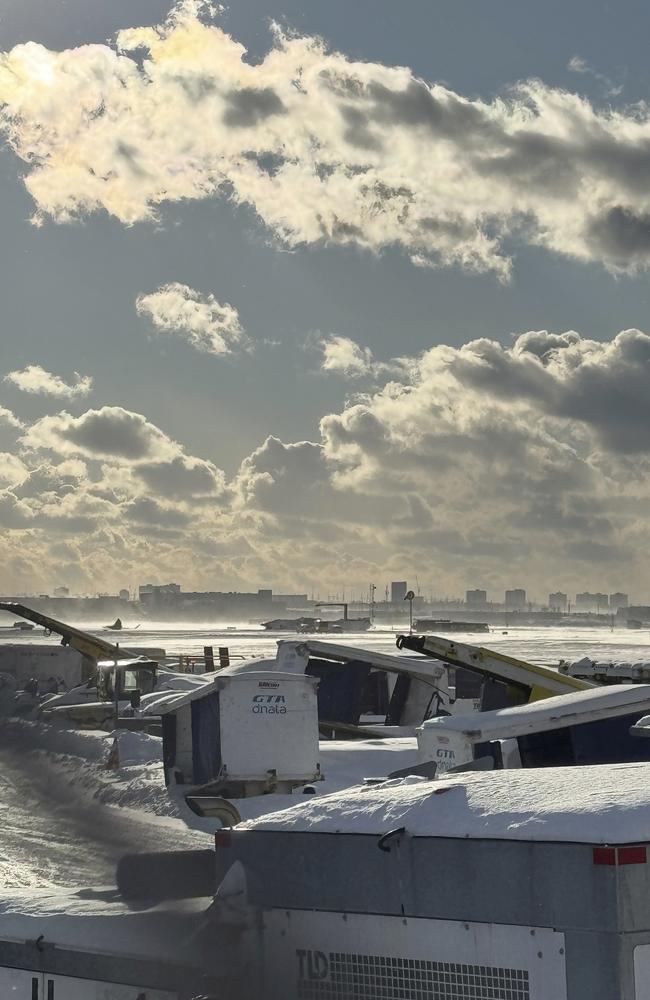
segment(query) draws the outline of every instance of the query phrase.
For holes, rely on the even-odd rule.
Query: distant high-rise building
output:
[[[601,613],[609,610],[609,598],[607,594],[599,593],[584,592],[576,595],[576,611],[593,612]]]
[[[407,581],[393,581],[391,584],[391,603],[398,603],[404,601],[407,591]]]
[[[480,589],[466,590],[466,604],[468,608],[479,609],[485,608],[487,601],[487,591]]]
[[[549,594],[548,603],[550,611],[561,612],[566,611],[568,603],[567,593],[559,592]]]
[[[610,611],[614,613],[620,608],[627,608],[629,603],[628,594],[620,592],[610,594],[609,601],[609,605]]]
[[[505,591],[505,606],[507,610],[524,610],[526,607],[526,593],[525,589],[518,588]]]

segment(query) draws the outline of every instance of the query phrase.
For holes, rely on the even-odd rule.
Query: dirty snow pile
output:
[[[455,838],[478,838],[614,844],[650,841],[650,763],[511,770],[460,774],[434,782],[413,775],[374,786],[354,787],[245,824],[247,829],[379,835],[403,826],[410,835]]]
[[[165,787],[162,763],[162,739],[150,734],[121,730],[110,733],[105,731],[64,729],[44,723],[12,720],[3,724],[3,742],[22,754],[26,760],[33,759],[45,768],[51,768],[79,799],[81,806],[85,800],[87,804],[122,807],[160,816],[186,818],[183,805],[169,796]],[[206,828],[199,824],[191,824],[197,828]]]
[[[26,754],[33,754],[43,763],[56,769],[58,775],[80,796],[96,805],[115,806],[142,811],[164,817],[178,817],[195,829],[210,831],[219,826],[218,820],[196,817],[185,804],[182,795],[183,787],[170,793],[165,785],[162,758],[162,738],[153,735],[125,730],[113,731],[64,729],[45,723],[19,720],[5,723],[5,733],[14,748]],[[364,778],[382,776],[415,762],[417,757],[417,742],[415,738],[399,738],[390,740],[322,741],[320,745],[321,771],[326,779],[312,786],[318,798],[362,782]],[[304,802],[302,790],[297,788],[293,794],[270,795],[234,800],[243,819],[250,819]]]

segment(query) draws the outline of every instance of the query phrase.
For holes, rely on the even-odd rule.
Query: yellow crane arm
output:
[[[92,660],[133,658],[135,654],[112,643],[79,629],[75,628],[16,602],[0,602],[0,610],[5,611],[17,617],[26,619],[42,626],[50,632],[60,635],[62,644],[75,649],[85,656]]]
[[[522,660],[482,647],[459,643],[442,637],[429,635],[422,636],[406,635],[397,637],[397,647],[410,649],[438,659],[453,666],[467,668],[483,675],[518,687],[528,692],[527,701],[534,701],[544,698],[592,688],[596,685],[588,681],[560,673],[556,670]]]

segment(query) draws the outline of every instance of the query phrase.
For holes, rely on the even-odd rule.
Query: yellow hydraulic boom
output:
[[[593,688],[597,685],[585,680],[560,673],[556,670],[534,664],[482,647],[459,643],[441,637],[429,635],[420,636],[403,635],[397,637],[397,647],[419,652],[442,661],[452,666],[465,668],[506,684],[509,688],[519,692],[519,697],[515,694],[514,703],[537,701],[544,698]]]
[[[61,644],[75,649],[89,659],[95,662],[102,659],[131,659],[139,655],[82,630],[75,628],[16,602],[0,602],[0,610],[43,626],[46,630],[61,636]]]

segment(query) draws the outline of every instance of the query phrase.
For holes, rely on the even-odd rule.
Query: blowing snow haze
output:
[[[60,583],[86,592],[181,576],[184,589],[254,589],[291,583],[296,590],[367,587],[369,581],[418,576],[439,593],[458,594],[473,585],[576,589],[588,584],[646,593],[650,478],[650,345],[647,286],[650,257],[650,117],[643,37],[650,15],[627,0],[614,11],[599,1],[523,9],[512,1],[415,4],[400,13],[385,0],[302,9],[291,0],[247,0],[230,11],[201,0],[55,4],[44,19],[39,3],[9,0],[0,21],[0,172],[2,328],[0,415],[0,590],[35,592]]]

